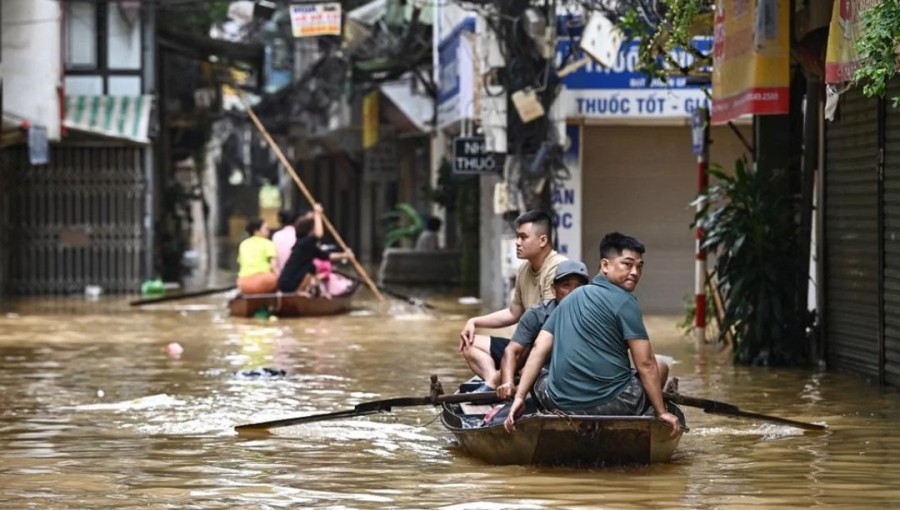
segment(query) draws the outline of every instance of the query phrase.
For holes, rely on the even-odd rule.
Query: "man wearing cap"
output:
[[[564,298],[577,288],[588,283],[590,278],[586,265],[582,262],[574,260],[563,260],[557,268],[552,286],[555,298],[550,300],[546,300],[526,310],[522,316],[503,354],[500,364],[500,385],[496,386],[498,394],[504,400],[511,397],[515,394],[515,375],[522,367],[530,351],[546,320]]]
[[[643,267],[644,245],[633,237],[614,232],[604,237],[600,244],[600,272],[591,283],[577,290],[557,308],[544,325],[525,366],[509,413],[504,424],[508,431],[514,430],[516,417],[524,408],[525,398],[532,389],[540,405],[547,410],[582,415],[640,415],[654,412],[657,417],[671,426],[674,437],[681,427],[678,418],[667,411],[662,394],[663,374],[652,349],[637,300],[632,294],[640,279]],[[549,372],[542,373],[542,366],[552,351]],[[629,352],[636,370],[631,369]]]

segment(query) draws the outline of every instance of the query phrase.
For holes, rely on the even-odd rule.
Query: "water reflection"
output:
[[[435,313],[403,305],[384,312],[370,301],[353,313],[336,318],[263,321],[227,318],[223,298],[157,305],[148,310],[130,309],[124,301],[106,297],[96,300],[19,301],[0,314],[0,506],[12,508],[231,508],[248,505],[253,508],[716,508],[841,506],[854,507],[891,503],[900,499],[900,482],[892,475],[900,448],[900,398],[895,391],[878,389],[855,377],[818,371],[736,368],[720,356],[694,352],[692,342],[674,334],[674,318],[653,318],[648,324],[657,350],[674,357],[682,393],[739,404],[744,409],[806,421],[829,423],[828,433],[811,433],[777,425],[706,414],[686,408],[691,432],[683,438],[672,464],[591,470],[486,465],[460,453],[430,407],[401,408],[390,414],[276,429],[267,437],[240,437],[231,429],[235,424],[342,410],[371,399],[427,394],[429,375],[437,374],[447,388],[469,376],[456,351],[458,329],[470,311],[446,299]],[[241,372],[267,367],[286,371],[284,377],[244,377]],[[178,357],[167,354],[165,347],[175,341],[185,349]]]

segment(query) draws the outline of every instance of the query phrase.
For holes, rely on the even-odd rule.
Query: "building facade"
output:
[[[655,313],[682,314],[684,297],[694,295],[696,232],[690,227],[696,210],[690,205],[697,195],[697,157],[693,154],[690,123],[693,109],[708,104],[704,90],[682,78],[671,78],[667,83],[651,82],[637,69],[637,42],[623,43],[613,65],[605,67],[592,60],[562,77],[562,90],[547,114],[563,142],[563,166],[553,174],[552,198],[555,215],[556,249],[567,256],[583,260],[592,271],[599,267],[599,241],[606,232],[619,231],[636,236],[647,245],[647,269],[637,293],[645,310]],[[470,121],[464,115],[469,104],[475,105],[471,118],[500,153],[506,145],[506,99],[497,101],[495,92],[485,90],[487,69],[503,64],[487,23],[464,21],[478,16],[464,12],[440,27],[440,14],[436,26],[435,57],[436,75],[444,95],[439,94],[438,119],[453,111],[447,104],[462,110],[455,123],[440,123],[436,139],[440,148],[446,146],[446,139],[460,134]],[[515,172],[505,171],[481,176],[481,299],[489,309],[506,305],[516,267],[522,262],[515,258],[514,232],[503,210],[524,211],[509,190],[515,188]],[[749,118],[733,126],[712,127],[711,161],[727,168],[748,151],[741,138],[752,139]],[[555,64],[559,69],[570,54],[584,55],[571,46],[578,41],[558,37]],[[672,58],[679,62],[691,58],[687,52],[676,52]],[[477,44],[468,45],[465,35],[474,29]],[[709,50],[711,40],[697,40],[700,50]],[[460,47],[454,54],[447,48]],[[446,126],[461,126],[454,131]]]
[[[3,244],[8,292],[14,294],[64,294],[84,291],[86,286],[99,286],[106,292],[134,292],[153,271],[153,160],[150,125],[154,104],[155,75],[154,18],[152,6],[139,2],[36,0],[32,2],[2,2],[4,70],[4,131],[23,133],[19,139],[6,137],[1,172],[5,187],[7,238],[16,241]]]

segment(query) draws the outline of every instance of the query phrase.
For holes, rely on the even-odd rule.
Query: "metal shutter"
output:
[[[144,213],[146,184],[142,148],[130,146],[78,146],[52,145],[49,165],[30,166],[27,146],[8,149],[6,165],[1,170],[8,185],[9,253],[10,271],[7,285],[10,292],[18,295],[82,293],[87,285],[100,285],[105,292],[137,292],[140,288],[145,247]]]
[[[884,178],[883,186],[884,272],[883,281],[884,331],[884,382],[896,386],[900,386],[900,110],[888,106],[885,111]],[[900,81],[894,79],[889,85],[886,97],[891,98],[900,95]]]
[[[878,152],[878,100],[864,98],[860,87],[854,87],[842,95],[837,118],[827,125],[826,138],[824,243],[826,308],[825,319],[826,357],[830,367],[875,377],[879,376],[879,337],[878,190],[877,162]]]

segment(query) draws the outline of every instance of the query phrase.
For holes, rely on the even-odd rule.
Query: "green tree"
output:
[[[808,363],[808,346],[806,331],[812,323],[812,317],[801,300],[808,280],[796,276],[803,268],[798,221],[789,220],[797,217],[800,210],[799,196],[786,192],[790,175],[784,169],[756,170],[743,158],[736,162],[734,172],[727,172],[718,165],[710,169],[710,175],[717,180],[700,199],[705,200],[704,208],[696,217],[694,225],[704,230],[704,248],[717,255],[714,271],[724,295],[725,313],[721,334],[731,329],[735,345],[734,362],[741,364],[782,365],[800,365]]]
[[[884,97],[888,81],[896,75],[900,45],[900,0],[881,0],[861,14],[861,33],[855,44],[859,57],[859,66],[854,76],[854,82],[862,84],[864,95]],[[900,96],[894,96],[892,102],[894,107],[900,106]]]

